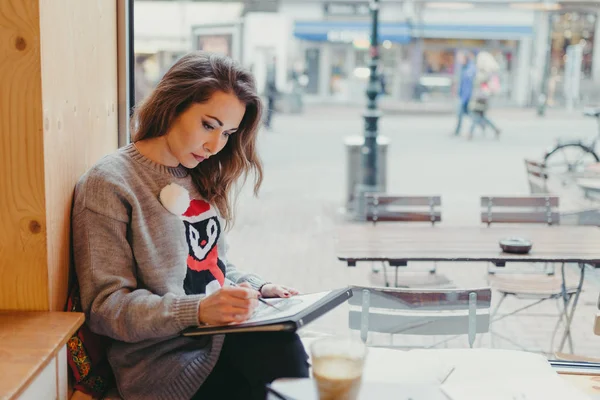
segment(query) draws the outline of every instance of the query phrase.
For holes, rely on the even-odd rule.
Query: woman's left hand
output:
[[[275,297],[286,298],[299,294],[299,291],[293,288],[286,286],[275,284],[268,283],[264,285],[261,290],[261,295],[267,298],[271,298]]]

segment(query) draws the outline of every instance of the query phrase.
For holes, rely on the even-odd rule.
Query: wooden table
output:
[[[84,322],[84,315],[80,313],[63,312],[5,311],[0,311],[0,399],[35,398],[50,398],[67,399],[67,359],[65,343]]]
[[[389,261],[392,265],[410,261],[486,261],[501,265],[507,262],[557,262],[593,264],[600,264],[600,228],[585,226],[526,226],[522,225],[483,227],[465,227],[441,226],[429,227],[392,223],[373,224],[346,224],[337,231],[336,250],[338,259],[345,261],[351,266],[355,266],[357,261]],[[533,241],[533,247],[530,253],[523,255],[504,253],[499,246],[499,240],[510,237],[521,237]]]
[[[376,225],[365,223],[344,225],[338,229],[336,240],[336,251],[338,259],[346,261],[349,266],[355,266],[358,261],[387,261],[393,266],[404,266],[410,261],[449,261],[490,262],[502,267],[508,262],[537,262],[578,263],[581,273],[580,278],[570,311],[567,315],[569,327],[576,308],[583,284],[586,265],[600,265],[600,228],[588,226],[555,226],[509,225],[486,227],[476,226],[460,227],[439,225],[434,227],[416,226],[394,223],[380,223]],[[532,241],[533,247],[529,254],[511,254],[503,252],[499,246],[499,241],[511,237],[525,238]],[[568,332],[566,328],[560,347],[562,349]],[[563,289],[567,286],[563,276]]]

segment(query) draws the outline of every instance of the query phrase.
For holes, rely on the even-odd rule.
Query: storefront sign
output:
[[[323,41],[360,44],[365,43],[367,48],[370,40],[370,23],[366,21],[346,21],[296,21],[294,25],[294,33],[295,37],[305,40],[314,41]],[[410,30],[403,22],[395,23],[385,22],[380,24],[379,37],[380,41],[388,40],[395,43],[406,43],[410,42]]]
[[[342,16],[346,17],[351,16],[366,16],[370,15],[370,9],[368,3],[351,3],[332,2],[328,3],[324,3],[324,14],[327,16]]]
[[[356,41],[361,41],[366,40],[368,41],[370,37],[368,32],[351,30],[331,30],[327,32],[327,40],[331,42],[337,42],[350,43]]]

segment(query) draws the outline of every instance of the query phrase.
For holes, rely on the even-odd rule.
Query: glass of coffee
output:
[[[348,338],[328,337],[315,341],[310,347],[311,352],[313,373],[317,386],[320,400],[356,400],[359,393],[367,350],[366,346],[361,341]]]

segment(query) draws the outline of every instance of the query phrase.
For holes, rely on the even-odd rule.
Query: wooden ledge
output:
[[[69,339],[84,322],[84,314],[80,313],[66,312],[9,311],[0,311],[0,372],[0,398],[14,398],[20,395],[32,381],[49,363],[57,354]]]

